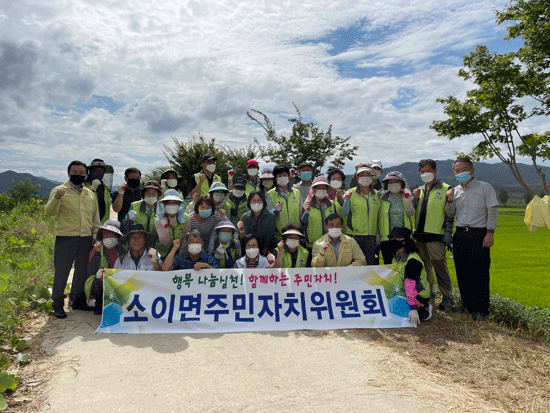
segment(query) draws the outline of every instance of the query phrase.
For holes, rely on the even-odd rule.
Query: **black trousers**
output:
[[[476,228],[467,230],[458,227],[453,237],[453,256],[459,289],[464,307],[471,313],[479,312],[483,315],[489,315],[490,297],[489,283],[490,281],[490,248],[483,247],[483,240],[487,232],[485,228]]]
[[[375,258],[377,245],[376,240],[376,236],[364,235],[350,235],[355,239],[363,253],[367,262],[367,265],[378,265],[378,260]]]
[[[53,309],[58,309],[63,308],[64,302],[64,292],[71,269],[74,263],[75,269],[71,286],[70,299],[73,301],[85,300],[85,294],[84,290],[87,273],[87,267],[89,254],[93,247],[92,240],[92,236],[85,237],[71,236],[57,236],[55,241],[54,260],[55,271],[52,292]]]

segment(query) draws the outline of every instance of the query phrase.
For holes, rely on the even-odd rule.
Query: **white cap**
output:
[[[383,168],[382,164],[380,160],[372,160],[371,163],[371,167],[378,167],[382,169],[383,169]]]

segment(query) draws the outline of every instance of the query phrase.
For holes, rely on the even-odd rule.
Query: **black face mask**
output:
[[[80,185],[84,182],[85,178],[85,176],[81,175],[70,175],[70,182],[71,182],[75,185],[79,186]]]
[[[128,186],[133,189],[135,189],[139,187],[140,183],[140,179],[128,179]]]
[[[392,253],[395,255],[400,248],[404,247],[404,241],[402,241],[391,239],[393,240],[389,240],[391,248]]]

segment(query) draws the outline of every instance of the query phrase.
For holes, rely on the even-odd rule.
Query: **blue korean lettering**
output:
[[[246,294],[234,294],[233,297],[233,311],[235,311],[235,321],[240,322],[254,322],[254,317],[241,317],[241,311],[246,310]],[[253,293],[249,293],[248,306],[248,311],[249,315],[254,315],[253,297]]]
[[[361,299],[363,299],[363,306],[367,309],[362,312],[365,314],[380,314],[385,318],[387,314],[382,295],[382,291],[380,288],[376,288],[374,294],[372,290],[364,290]]]
[[[275,321],[280,323],[280,310],[282,306],[279,301],[279,293],[275,293],[272,295],[258,295],[258,299],[263,301],[262,308],[258,315],[260,319],[266,313],[271,317],[275,316]],[[274,301],[274,313],[269,307],[269,303],[270,299]]]
[[[187,316],[187,312],[191,312],[195,309],[195,315],[200,316],[201,304],[201,294],[197,294],[197,296],[189,295],[184,295],[180,296],[179,312],[183,312],[180,317],[180,321],[184,322],[189,321],[200,321],[200,317],[189,317]]]
[[[153,318],[158,319],[163,317],[166,312],[168,306],[165,297],[160,296],[155,298],[152,304],[151,311]],[[174,310],[175,299],[175,295],[172,294],[170,297],[169,311],[168,318],[168,323],[172,323]],[[161,310],[159,313],[157,310],[157,306],[160,302],[161,306]]]
[[[302,321],[307,321],[307,315],[305,303],[305,293],[301,292],[300,295],[300,300],[297,298],[295,298],[295,293],[286,293],[286,297],[283,302],[288,305],[288,309],[284,312],[284,316],[288,318],[293,312],[296,316],[300,316],[300,312],[296,309],[295,304],[298,304],[300,301],[301,307]]]
[[[137,306],[137,310],[134,310],[134,316],[132,317],[124,317],[123,320],[125,322],[131,322],[148,321],[148,317],[143,317],[138,315],[138,311],[143,312],[146,310],[141,304],[139,300],[139,294],[135,294],[133,299],[129,306],[125,309],[128,311],[132,311]]]
[[[218,306],[222,308],[225,308],[229,305],[221,300],[223,299],[227,299],[227,294],[212,294],[208,295],[208,299],[213,300],[207,304],[207,308],[212,308]],[[219,314],[229,314],[229,310],[220,310],[215,309],[211,310],[204,310],[204,314],[214,314],[214,322],[219,322]]]
[[[325,296],[320,292],[316,292],[312,293],[311,297],[311,301],[315,306],[310,307],[311,310],[317,312],[317,319],[322,319],[322,311],[328,311],[329,317],[330,319],[334,319],[331,299],[330,292],[326,291],[326,305],[322,306],[325,301]]]
[[[336,293],[336,301],[335,306],[340,307],[341,317],[343,318],[347,318],[362,317],[358,310],[356,295],[355,291],[351,291],[351,301],[350,299],[350,295],[347,291],[341,290]],[[349,311],[355,312],[350,314],[351,313],[346,312],[346,307],[349,307]]]

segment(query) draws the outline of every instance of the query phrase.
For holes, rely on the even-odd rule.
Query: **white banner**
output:
[[[389,267],[381,266],[286,269],[246,269],[182,270],[166,272],[144,272],[124,270],[106,270],[104,281],[104,305],[101,325],[96,332],[103,333],[208,333],[313,329],[318,330],[360,328],[377,328],[410,327],[407,317],[409,311],[402,283],[398,274]]]

